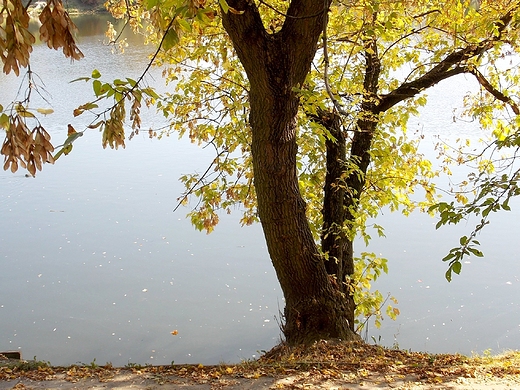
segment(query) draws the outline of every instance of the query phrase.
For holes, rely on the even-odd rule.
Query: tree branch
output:
[[[327,93],[333,104],[335,108],[340,114],[344,116],[348,116],[348,113],[344,110],[339,102],[334,95],[330,86],[328,73],[329,67],[328,43],[327,34],[328,14],[326,14],[324,18],[323,25],[322,39],[323,45],[323,56],[324,70],[323,77],[325,86]]]
[[[443,61],[438,65],[422,76],[412,82],[404,83],[400,86],[388,94],[382,96],[376,110],[377,113],[384,112],[402,101],[412,97],[433,86],[443,80],[455,75],[467,72],[467,67],[461,67],[449,68],[453,65],[459,63],[460,60],[449,64],[447,62]]]
[[[505,95],[500,91],[492,86],[490,82],[476,69],[470,69],[469,72],[475,76],[481,86],[484,88],[492,95],[497,99],[509,105],[513,111],[516,115],[520,115],[520,110],[516,103],[509,97]]]
[[[240,13],[225,12],[221,9],[223,26],[230,38],[237,54],[249,77],[258,66],[265,63],[266,46],[268,39],[268,35],[265,29],[258,9],[254,2],[250,2],[247,0],[229,0],[228,4]]]
[[[293,59],[292,67],[295,71],[294,76],[292,81],[293,85],[302,84],[310,69],[310,65],[316,53],[319,36],[323,31],[330,5],[332,0],[292,0],[287,11],[287,17],[280,32],[284,44],[289,51],[289,57]]]
[[[291,0],[284,23],[280,31],[274,34],[270,34],[266,31],[258,9],[254,2],[246,0],[228,0],[228,4],[240,13],[222,12],[222,20],[223,26],[233,42],[234,47],[251,83],[269,84],[266,78],[269,72],[273,73],[276,68],[284,72],[288,78],[288,88],[293,87],[304,82],[310,68],[310,64],[316,53],[318,39],[322,31],[324,19],[332,0]]]
[[[416,80],[404,83],[388,94],[381,96],[376,112],[384,112],[400,102],[416,95],[424,90],[433,86],[443,80],[457,74],[468,72],[469,70],[464,64],[467,60],[481,55],[491,48],[495,44],[501,40],[503,32],[510,23],[518,6],[517,5],[509,10],[506,14],[495,23],[497,30],[493,37],[483,40],[477,44],[471,45],[453,52],[448,55],[438,64]]]

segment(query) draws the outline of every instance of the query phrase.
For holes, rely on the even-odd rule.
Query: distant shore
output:
[[[75,16],[76,15],[105,13],[108,12],[103,5],[96,6],[94,7],[85,5],[77,1],[70,1],[63,5],[67,11],[69,15]],[[47,2],[45,1],[37,1],[30,4],[27,9],[29,16],[33,19],[37,19],[42,9],[46,6]]]

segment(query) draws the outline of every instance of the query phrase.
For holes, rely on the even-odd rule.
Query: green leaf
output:
[[[456,253],[453,249],[449,254],[445,256],[442,260],[444,262],[448,261],[456,257]]]
[[[101,94],[101,89],[102,85],[101,81],[95,79],[92,85],[93,85],[93,89],[96,96],[99,97]]]
[[[5,128],[3,129],[8,129],[9,127],[9,117],[7,114],[3,113],[0,116],[0,127]]]
[[[115,92],[115,91],[110,84],[106,83],[101,86],[101,93],[104,94],[106,93],[107,98],[108,97],[112,96]]]
[[[226,0],[219,0],[219,4],[223,11],[223,12],[227,14],[229,10],[229,6]]]
[[[174,29],[170,28],[167,32],[164,38],[163,43],[163,49],[166,51],[177,45],[179,41],[179,37]]]
[[[460,262],[456,262],[452,264],[451,267],[453,271],[454,272],[458,275],[459,275],[461,271],[462,265]]]
[[[27,109],[20,103],[15,106],[15,109],[18,115],[22,117],[26,117],[33,118],[36,116],[29,111],[27,111]]]
[[[488,207],[482,211],[482,215],[483,217],[487,217],[492,210],[492,207]]]
[[[182,18],[178,18],[177,21],[177,22],[182,29],[187,32],[192,32],[192,26],[189,22]]]
[[[452,276],[452,269],[451,267],[449,268],[448,269],[445,274],[445,278],[446,278],[448,282],[451,282]]]
[[[149,10],[157,5],[159,1],[157,0],[146,0],[145,5],[146,9]]]
[[[159,99],[159,95],[157,94],[153,88],[148,87],[143,89],[142,88],[142,92],[154,99]]]
[[[467,250],[474,255],[478,257],[484,257],[483,252],[477,249],[472,247],[468,247]]]
[[[100,72],[96,69],[95,68],[92,72],[92,73],[91,77],[95,79],[97,79],[101,77],[101,76]]]
[[[68,155],[71,151],[73,147],[74,146],[70,143],[69,143],[56,153],[53,157],[55,161],[63,154]]]

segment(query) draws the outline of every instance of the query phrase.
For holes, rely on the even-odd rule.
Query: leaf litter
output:
[[[321,341],[308,346],[290,347],[283,343],[278,345],[258,359],[245,361],[239,364],[224,364],[208,366],[175,364],[158,366],[131,364],[124,367],[114,367],[109,363],[103,366],[92,363],[88,365],[74,365],[67,367],[53,367],[49,363],[37,361],[0,363],[0,381],[11,381],[15,379],[24,378],[39,382],[61,380],[74,383],[86,380],[96,380],[103,383],[108,382],[117,375],[126,374],[152,380],[157,384],[178,383],[179,379],[187,380],[191,383],[223,387],[237,384],[239,380],[251,380],[267,377],[279,379],[273,388],[282,389],[319,388],[326,383],[343,384],[354,384],[365,386],[370,383],[384,384],[394,388],[403,383],[438,385],[449,382],[462,384],[475,380],[481,382],[501,380],[520,385],[520,351],[511,351],[495,356],[488,354],[470,357],[458,354],[437,354],[391,349],[359,342]]]

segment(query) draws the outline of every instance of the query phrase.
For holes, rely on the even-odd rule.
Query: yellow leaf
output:
[[[37,111],[37,112],[44,115],[48,115],[53,113],[54,111],[53,109],[47,108],[48,109],[43,108],[39,108],[35,110]]]
[[[26,108],[20,103],[15,106],[15,109],[18,114],[19,115],[23,117],[34,117],[34,114],[26,110]]]

